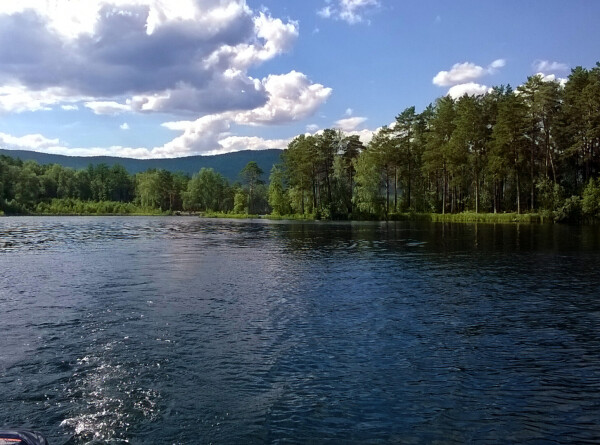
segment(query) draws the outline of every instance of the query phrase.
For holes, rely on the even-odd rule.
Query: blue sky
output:
[[[404,108],[415,105],[419,111],[442,95],[482,94],[493,85],[510,84],[515,87],[537,72],[561,82],[575,66],[593,67],[600,58],[600,2],[594,0],[530,1],[270,0],[85,0],[22,0],[0,3],[0,147],[76,155],[109,155],[146,158],[222,153],[244,149],[283,148],[298,134],[332,128],[359,135],[366,143],[377,128],[390,123]]]

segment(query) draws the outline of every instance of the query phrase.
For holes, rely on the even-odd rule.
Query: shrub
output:
[[[588,183],[583,193],[582,204],[582,209],[584,216],[592,218],[600,218],[600,180],[591,179]]]
[[[580,197],[576,196],[571,197],[566,199],[562,205],[555,211],[553,213],[555,222],[575,222],[581,220],[582,214],[582,201]]]

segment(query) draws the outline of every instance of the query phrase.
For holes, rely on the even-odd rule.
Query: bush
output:
[[[581,220],[582,216],[582,199],[577,196],[573,196],[566,199],[562,205],[557,210],[553,212],[555,222],[576,222]]]
[[[557,211],[564,203],[563,194],[564,196],[564,189],[558,184],[553,183],[550,179],[542,179],[536,186],[538,193],[538,201],[542,210],[549,211]]]
[[[591,218],[600,218],[600,180],[591,179],[588,183],[583,193],[582,204],[582,209],[584,216]]]

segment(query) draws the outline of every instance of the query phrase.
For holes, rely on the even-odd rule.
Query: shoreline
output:
[[[129,216],[186,216],[211,219],[258,219],[288,221],[342,221],[355,222],[368,221],[379,222],[412,221],[458,223],[483,223],[506,224],[556,224],[551,216],[546,216],[539,213],[525,213],[521,214],[513,213],[481,213],[467,212],[450,214],[426,213],[402,213],[392,214],[386,219],[334,219],[328,220],[318,219],[311,215],[241,214],[214,212],[189,212],[179,211],[173,212],[167,211],[120,213],[77,212],[49,213],[6,214],[0,211],[0,217],[24,216],[43,217],[53,216],[62,217],[80,216],[84,217]],[[574,225],[589,225],[584,222],[579,222]]]

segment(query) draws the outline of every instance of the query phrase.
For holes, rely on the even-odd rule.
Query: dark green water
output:
[[[391,223],[292,223],[257,221],[200,220],[195,218],[14,218],[0,218],[0,425],[40,429],[54,443],[193,443],[238,444],[265,443],[599,443],[600,434],[600,230],[596,227]]]

